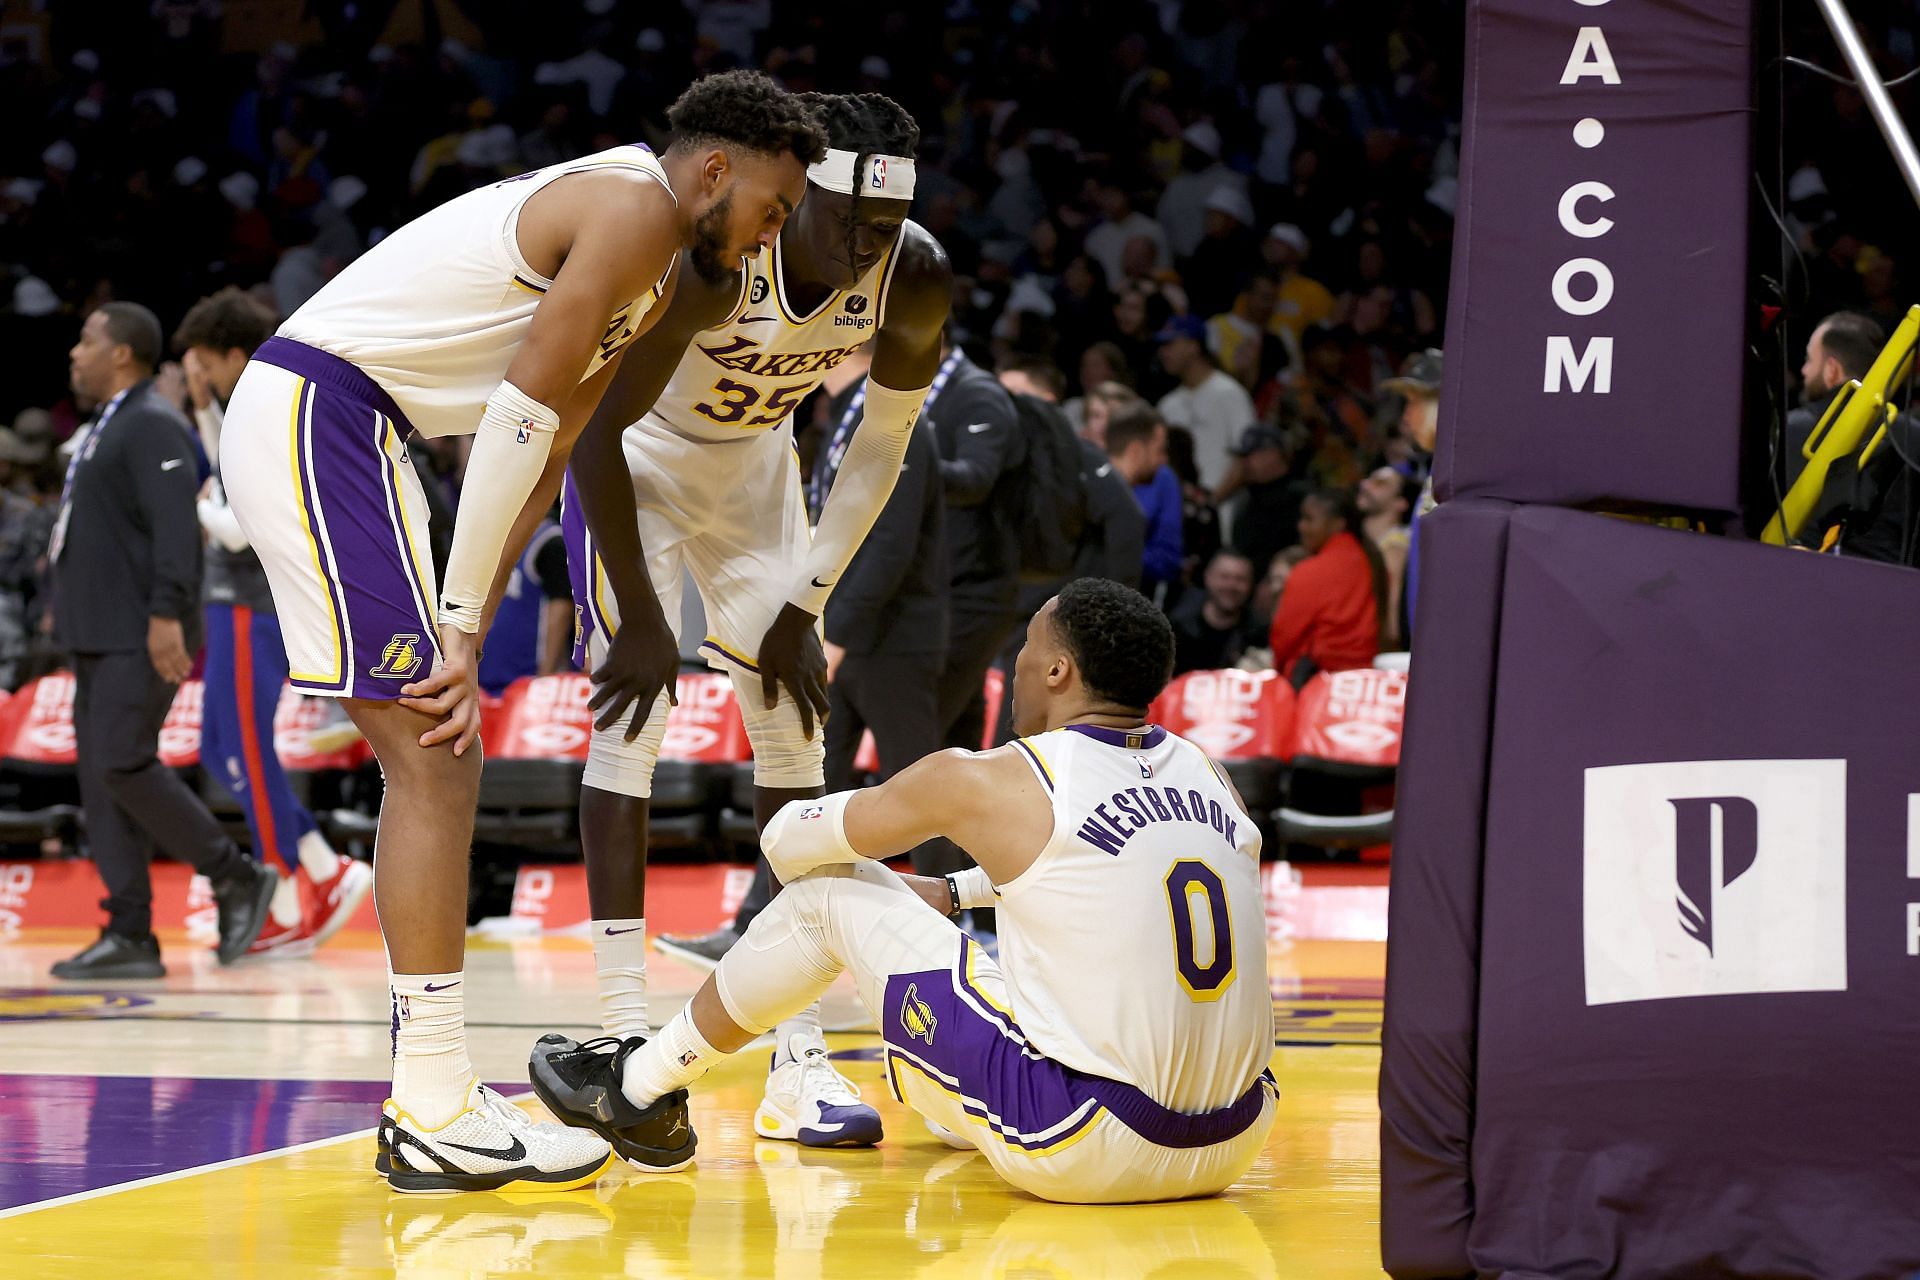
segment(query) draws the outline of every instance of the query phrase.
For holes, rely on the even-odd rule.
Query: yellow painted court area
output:
[[[1280,1122],[1249,1177],[1224,1198],[1164,1205],[1080,1207],[1046,1204],[1006,1188],[978,1155],[947,1148],[886,1093],[870,1032],[844,1030],[829,1037],[840,1066],[883,1111],[888,1137],[879,1149],[818,1151],[755,1139],[750,1122],[765,1070],[765,1050],[752,1047],[694,1086],[698,1163],[678,1175],[644,1175],[621,1165],[592,1189],[541,1196],[393,1194],[372,1170],[375,1103],[338,1104],[367,1127],[240,1155],[238,1163],[194,1163],[132,1186],[90,1188],[48,1205],[0,1209],[0,1275],[27,1277],[363,1277],[383,1276],[892,1277],[1378,1277],[1377,1075],[1382,945],[1302,941],[1273,951]],[[123,985],[85,1002],[76,988],[41,1001],[39,973],[71,940],[49,934],[0,945],[0,1099],[13,1122],[8,1159],[59,1158],[60,1133],[109,1165],[116,1140],[138,1144],[138,1110],[105,1111],[136,1074],[168,1077],[151,1091],[153,1126],[180,1115],[199,1078],[220,1095],[276,1081],[383,1081],[386,1071],[385,995],[377,940],[348,935],[311,960],[217,970],[171,938],[164,983]],[[475,945],[469,957],[474,1056],[482,1077],[508,1086],[523,1081],[525,1052],[542,1029],[590,1030],[593,1014],[591,954],[581,941],[554,939]],[[654,1019],[669,1015],[693,989],[697,975],[657,955],[651,961]],[[844,978],[825,1006],[829,1026],[861,1018]],[[284,1082],[255,1103],[259,1133],[272,1133],[274,1098],[299,1092]]]

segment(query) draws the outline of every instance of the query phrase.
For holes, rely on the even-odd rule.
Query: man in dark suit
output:
[[[70,381],[77,398],[101,406],[96,420],[74,451],[49,551],[56,592],[56,635],[74,659],[76,689],[73,713],[81,794],[90,850],[108,890],[108,922],[98,941],[52,969],[55,977],[127,979],[164,975],[151,923],[150,856],[154,845],[210,878],[219,909],[219,960],[228,964],[246,952],[266,921],[277,877],[242,854],[188,786],[157,759],[158,735],[179,683],[189,675],[200,639],[201,540],[195,505],[202,470],[185,418],[154,391],[151,377],[162,349],[162,329],[150,310],[116,301],[91,313],[70,356]]]

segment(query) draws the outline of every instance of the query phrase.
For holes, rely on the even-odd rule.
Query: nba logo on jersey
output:
[[[1144,756],[1136,756],[1135,761],[1143,779],[1152,779],[1153,771],[1150,761]]]
[[[824,807],[820,805],[808,805],[801,808],[798,814],[799,820],[812,820],[823,816]]]
[[[381,662],[369,672],[372,677],[390,679],[405,679],[414,675],[423,662],[418,648],[421,637],[419,633],[395,633],[383,648]]]
[[[516,443],[524,444],[529,441],[531,432],[531,424],[529,419],[521,418],[516,434]]]
[[[886,184],[887,166],[887,160],[883,157],[879,157],[872,160],[870,184],[875,189],[884,189]]]

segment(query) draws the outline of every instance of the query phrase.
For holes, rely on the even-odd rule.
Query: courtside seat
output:
[[[1315,675],[1300,692],[1294,726],[1283,752],[1291,767],[1286,805],[1275,813],[1276,828],[1284,840],[1350,850],[1381,844],[1390,839],[1393,820],[1391,804],[1379,804],[1380,791],[1392,783],[1398,764],[1408,676],[1404,670],[1364,668]]]
[[[506,688],[496,705],[482,707],[482,733],[486,753],[480,786],[474,839],[487,843],[544,845],[568,841],[577,835],[577,805],[590,735],[590,681],[579,673],[523,678]]]
[[[1229,669],[1187,672],[1170,683],[1150,709],[1148,718],[1198,745],[1222,766],[1252,813],[1260,815],[1278,803],[1283,795],[1284,771],[1283,747],[1293,729],[1296,714],[1294,690],[1275,671],[1249,672]]]

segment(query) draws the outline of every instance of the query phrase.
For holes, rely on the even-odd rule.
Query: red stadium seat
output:
[[[1172,682],[1150,708],[1149,718],[1201,747],[1225,769],[1251,810],[1263,812],[1279,802],[1283,770],[1282,749],[1295,720],[1295,695],[1290,685],[1274,671],[1248,672],[1229,670],[1188,672]]]
[[[372,760],[371,748],[363,739],[330,751],[317,751],[311,745],[308,735],[331,720],[330,700],[302,695],[290,686],[284,686],[276,710],[274,721],[274,748],[284,767],[291,772],[353,771]]]
[[[56,671],[29,682],[10,699],[0,716],[4,734],[0,741],[0,756],[9,762],[42,771],[64,771],[75,763],[75,738],[72,720],[74,681],[70,672]]]
[[[200,679],[189,679],[181,684],[160,730],[158,752],[161,762],[171,768],[190,769],[198,766],[204,696],[204,685]]]
[[[1278,831],[1286,840],[1329,847],[1365,849],[1388,841],[1394,823],[1390,799],[1382,810],[1380,797],[1369,792],[1390,783],[1398,765],[1408,672],[1374,668],[1318,674],[1301,690],[1295,724],[1283,753],[1292,766],[1288,805],[1275,814]]]

